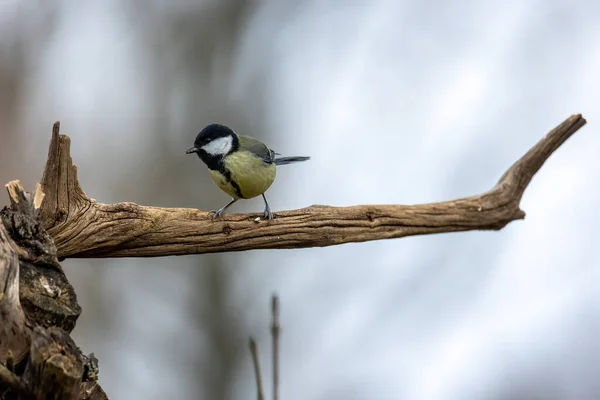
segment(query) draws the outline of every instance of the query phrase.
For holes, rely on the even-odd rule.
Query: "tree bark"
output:
[[[85,356],[69,336],[81,311],[74,290],[67,280],[57,259],[54,243],[41,224],[39,214],[43,194],[39,185],[34,197],[26,193],[18,181],[7,184],[11,205],[0,212],[0,399],[108,399],[97,382],[98,370],[97,361],[93,355]]]

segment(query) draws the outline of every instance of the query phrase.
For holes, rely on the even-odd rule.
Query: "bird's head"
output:
[[[198,153],[201,158],[207,157],[210,158],[215,158],[222,157],[235,151],[239,148],[239,141],[233,130],[226,126],[218,124],[210,124],[201,130],[195,139],[194,146],[187,150],[186,154]]]

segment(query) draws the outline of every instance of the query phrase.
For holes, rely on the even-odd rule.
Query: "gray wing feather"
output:
[[[240,149],[248,151],[260,158],[264,161],[269,164],[273,162],[277,153],[270,149],[263,143],[258,140],[248,136],[238,135],[238,137],[240,144]]]

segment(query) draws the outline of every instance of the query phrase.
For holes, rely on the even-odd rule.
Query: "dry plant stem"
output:
[[[257,389],[257,400],[263,400],[265,399],[263,387],[262,382],[262,377],[260,365],[257,345],[253,338],[250,338],[249,345],[252,357],[255,374]]]
[[[273,375],[273,400],[279,400],[279,343],[280,335],[279,312],[279,301],[278,296],[274,295],[272,298],[272,323],[271,327],[272,339]]]
[[[365,205],[342,207],[315,205],[302,209],[278,212],[275,221],[255,221],[256,214],[228,214],[214,222],[207,212],[194,209],[149,207],[131,203],[103,204],[87,197],[80,186],[70,153],[70,137],[59,134],[59,122],[54,125],[48,159],[42,181],[42,187],[46,197],[42,205],[43,225],[53,238],[57,247],[59,259],[70,257],[151,257],[237,251],[257,249],[281,249],[331,246],[346,243],[396,238],[417,235],[475,230],[498,230],[515,220],[523,219],[525,214],[518,206],[528,183],[554,151],[586,123],[582,115],[573,115],[550,132],[508,169],[494,187],[483,194],[444,202],[416,205]]]

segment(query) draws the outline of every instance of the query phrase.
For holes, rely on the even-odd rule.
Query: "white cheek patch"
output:
[[[216,156],[221,155],[225,155],[231,151],[232,147],[232,136],[226,136],[213,140],[206,145],[202,146],[202,150],[211,155]]]

